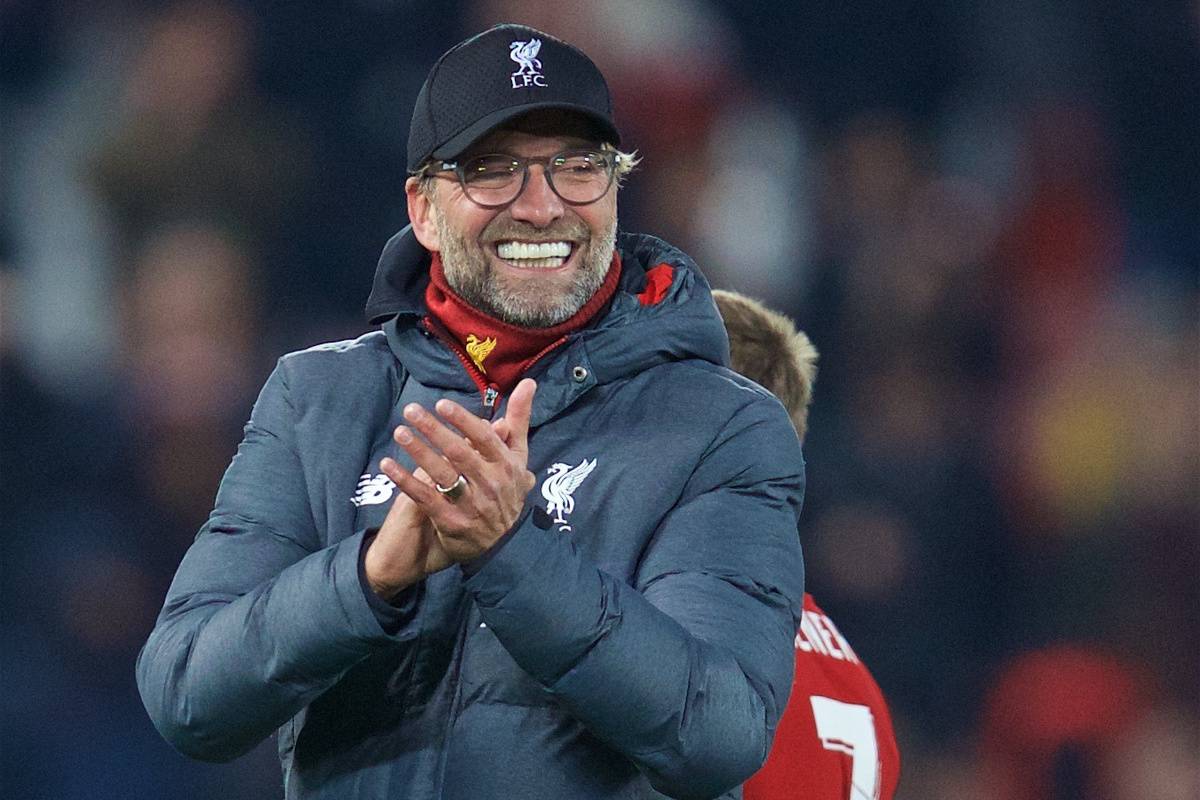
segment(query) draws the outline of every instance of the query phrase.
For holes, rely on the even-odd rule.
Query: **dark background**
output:
[[[0,5],[0,435],[0,669],[3,675],[0,787],[11,798],[264,798],[283,794],[271,742],[229,766],[190,763],[153,731],[137,696],[132,667],[178,561],[206,514],[257,390],[282,352],[366,331],[361,314],[380,247],[404,222],[404,152],[412,101],[434,59],[454,42],[501,19],[533,24],[582,46],[609,76],[625,141],[645,159],[620,196],[622,226],[664,236],[696,257],[714,285],[749,292],[793,316],[822,352],[807,451],[810,484],[802,528],[810,588],[872,668],[893,707],[903,756],[902,798],[1093,798],[1168,800],[1200,797],[1200,538],[1197,316],[1200,222],[1200,5],[1166,0],[806,3],[658,0],[427,3],[375,0],[340,3],[210,0],[177,3],[8,0]]]

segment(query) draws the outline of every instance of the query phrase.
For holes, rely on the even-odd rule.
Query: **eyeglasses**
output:
[[[429,173],[435,175],[439,172],[454,172],[466,196],[479,206],[491,209],[505,207],[518,198],[528,182],[530,164],[541,164],[552,192],[569,205],[585,205],[598,201],[606,192],[614,180],[619,154],[594,150],[568,150],[548,157],[524,158],[503,154],[485,154],[460,162],[440,161],[440,169]]]

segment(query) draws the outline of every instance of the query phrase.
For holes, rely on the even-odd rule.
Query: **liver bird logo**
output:
[[[482,373],[487,374],[483,362],[496,346],[497,340],[493,337],[481,340],[474,334],[468,334],[465,345],[468,354]]]
[[[542,43],[540,39],[534,38],[527,42],[517,41],[510,43],[510,58],[519,65],[519,69],[512,75],[534,75],[542,69],[541,61],[537,59]]]
[[[548,468],[549,475],[542,486],[542,496],[547,502],[546,511],[547,515],[553,515],[553,522],[558,523],[560,532],[568,532],[572,530],[565,517],[573,511],[575,505],[573,494],[580,485],[594,469],[596,465],[596,459],[589,460],[585,458],[579,465],[571,466],[565,463],[555,463]]]

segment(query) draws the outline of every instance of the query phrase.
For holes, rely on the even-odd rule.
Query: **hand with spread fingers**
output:
[[[483,553],[514,526],[524,507],[527,495],[537,481],[528,468],[528,429],[536,383],[526,378],[514,388],[504,420],[492,424],[472,414],[458,404],[443,398],[435,406],[436,415],[414,403],[403,410],[408,426],[397,427],[393,438],[409,455],[418,469],[411,473],[392,459],[383,459],[380,467],[402,492],[368,550],[365,565],[369,584],[384,597],[454,562],[465,562]],[[428,525],[432,525],[436,543],[427,543]]]

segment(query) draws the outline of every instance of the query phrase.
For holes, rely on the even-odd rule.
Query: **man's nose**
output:
[[[513,218],[527,222],[537,227],[546,227],[564,215],[565,205],[549,185],[548,175],[544,166],[540,164],[533,164],[528,167],[529,174],[523,189],[508,210]]]

